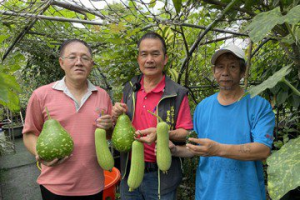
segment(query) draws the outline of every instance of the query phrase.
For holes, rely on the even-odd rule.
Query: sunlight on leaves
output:
[[[300,136],[298,138],[291,140],[287,143],[279,150],[272,154],[267,160],[268,168],[267,173],[268,171],[268,191],[272,200],[278,200],[282,197],[289,191],[294,189],[300,186],[300,172],[299,174],[300,168]]]

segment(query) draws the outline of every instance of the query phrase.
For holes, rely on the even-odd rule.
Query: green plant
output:
[[[291,139],[297,138],[300,134],[300,120],[299,111],[294,112],[289,114],[285,114],[279,122],[277,129],[276,137],[276,141],[274,141],[274,146],[278,149],[279,149]]]

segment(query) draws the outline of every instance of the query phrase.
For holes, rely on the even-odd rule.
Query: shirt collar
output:
[[[68,88],[67,87],[65,83],[65,77],[63,77],[63,78],[55,83],[52,87],[54,89],[64,91]],[[96,86],[92,84],[89,80],[87,80],[88,84],[88,91],[97,91],[97,90]]]
[[[165,87],[165,76],[164,74],[162,79],[155,88],[151,91],[150,92],[156,93],[163,92]],[[144,75],[143,75],[141,80],[140,82],[142,91],[143,89],[144,91],[143,78],[144,80]]]

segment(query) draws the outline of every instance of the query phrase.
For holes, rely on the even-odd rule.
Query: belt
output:
[[[145,160],[145,168],[144,172],[146,173],[158,171],[158,167],[156,163],[150,162],[146,162]],[[131,162],[129,162],[127,166],[127,172],[125,173],[129,174],[130,170],[130,168]]]
[[[145,173],[149,172],[153,172],[158,170],[158,167],[156,163],[150,162],[145,162]]]

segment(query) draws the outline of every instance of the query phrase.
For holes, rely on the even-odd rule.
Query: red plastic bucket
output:
[[[103,200],[115,200],[116,187],[119,182],[119,181],[121,177],[120,172],[117,168],[113,167],[111,172],[107,171],[104,171],[105,181],[105,186],[103,192]]]

